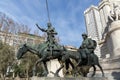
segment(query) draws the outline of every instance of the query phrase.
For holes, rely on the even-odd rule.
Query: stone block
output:
[[[97,77],[90,78],[80,77],[77,78],[73,77],[70,78],[69,76],[69,78],[65,77],[66,78],[60,77],[32,77],[31,80],[109,80],[107,78]]]

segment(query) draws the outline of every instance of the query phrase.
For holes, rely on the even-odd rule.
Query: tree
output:
[[[20,25],[19,24],[18,31],[18,32],[23,33],[28,33],[26,34],[30,33],[31,29],[26,25],[22,25],[24,24]]]
[[[19,75],[19,77],[25,77],[29,80],[29,77],[33,75],[32,74],[33,68],[35,64],[34,63],[39,59],[36,55],[32,54],[29,52],[27,52],[24,56],[24,57],[25,58],[21,59],[21,63],[20,64],[15,66],[14,69],[15,67],[15,73]],[[40,71],[42,73],[43,70],[41,65],[39,65],[37,69],[39,69],[36,71]]]
[[[35,29],[37,30],[34,30],[34,35],[39,36],[39,29]]]
[[[10,63],[11,65],[14,60],[15,55],[14,48],[8,45],[9,44],[2,43],[0,40],[0,73],[2,78],[4,78],[4,76],[6,72],[7,68]]]
[[[14,34],[20,32],[25,33],[29,33],[31,30],[28,26],[23,24],[19,24],[16,22],[11,18],[10,18],[5,14],[0,12],[0,31],[3,31],[7,33],[13,33]]]

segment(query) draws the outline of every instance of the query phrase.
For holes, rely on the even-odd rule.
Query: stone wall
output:
[[[77,78],[72,78],[74,77],[69,78],[65,78],[53,77],[54,78],[49,77],[37,78],[39,77],[34,77],[30,80],[109,80],[106,78],[97,77],[95,78],[83,78],[85,77]]]
[[[70,77],[72,78],[67,77],[65,78],[61,77],[63,78],[59,77],[33,77],[28,79],[24,78],[16,78],[13,80],[109,80],[106,78],[97,77],[93,78],[88,78],[82,77],[78,78]],[[7,78],[4,80],[12,80],[14,79]],[[0,80],[2,80],[1,78]]]
[[[120,61],[119,63],[120,59],[120,55],[118,58],[104,59],[100,61],[100,63],[103,68],[105,75],[106,78],[107,76],[108,80],[120,80]],[[99,68],[97,66],[97,71],[95,77],[101,77],[101,72]],[[91,71],[89,75],[87,76],[90,76],[93,72],[92,68]]]

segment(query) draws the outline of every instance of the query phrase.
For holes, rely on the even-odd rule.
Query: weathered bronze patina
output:
[[[47,41],[38,45],[37,45],[34,47],[28,46],[30,45],[25,44],[19,49],[17,55],[17,59],[21,59],[24,54],[28,51],[29,51],[37,55],[38,55],[39,59],[40,58],[37,62],[36,60],[35,66],[33,70],[33,75],[36,75],[36,67],[38,63],[42,62],[44,64],[44,68],[45,70],[43,74],[45,76],[49,75],[48,74],[48,70],[47,67],[46,62],[52,59],[58,59],[58,60],[61,64],[60,68],[54,73],[55,76],[59,76],[58,74],[60,70],[64,67],[63,63],[65,63],[66,67],[67,71],[69,67],[69,63],[71,65],[74,71],[74,73],[75,77],[78,73],[78,75],[80,74],[84,76],[87,76],[87,73],[89,73],[89,70],[92,66],[94,70],[94,71],[92,75],[93,76],[95,75],[96,69],[95,65],[97,65],[100,69],[102,73],[102,76],[104,76],[104,73],[102,67],[100,66],[98,58],[96,54],[94,54],[94,51],[97,45],[96,41],[91,39],[90,37],[89,39],[87,34],[82,34],[83,39],[82,44],[77,51],[70,51],[65,48],[65,47],[58,44],[55,39],[55,35],[57,35],[57,31],[56,33],[55,28],[52,27],[51,23],[48,23],[48,29],[43,29],[41,28],[36,24],[38,28],[42,31],[47,33]],[[75,68],[73,64],[70,59],[70,58],[74,59],[77,63],[77,64]],[[80,71],[77,70],[78,67],[80,67]]]

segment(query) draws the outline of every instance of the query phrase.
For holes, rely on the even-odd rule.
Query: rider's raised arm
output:
[[[48,31],[44,29],[39,27],[37,23],[36,25],[38,28],[39,29],[44,32],[46,32]]]

